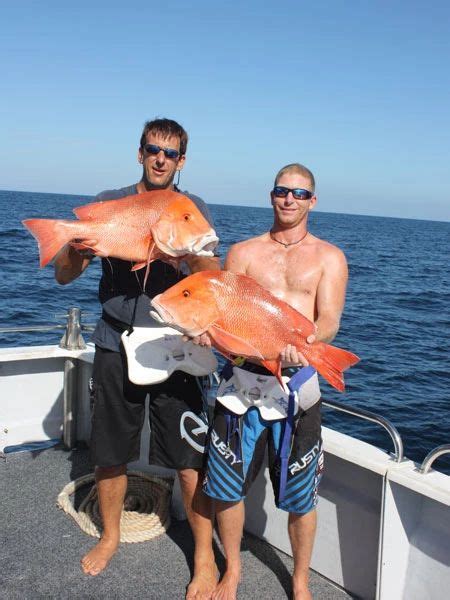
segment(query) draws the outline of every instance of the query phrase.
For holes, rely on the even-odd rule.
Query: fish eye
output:
[[[191,215],[187,213],[186,212],[183,217],[185,221],[189,221],[191,219]]]
[[[190,291],[188,290],[184,290],[182,293],[184,297],[189,297],[190,295]]]

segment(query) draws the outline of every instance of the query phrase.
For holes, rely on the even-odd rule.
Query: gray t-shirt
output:
[[[96,345],[108,350],[119,351],[121,337],[120,324],[131,324],[135,310],[134,326],[159,326],[150,315],[150,299],[167,289],[179,281],[185,276],[170,265],[158,260],[151,263],[149,276],[144,291],[143,284],[146,268],[131,272],[132,263],[116,258],[102,258],[102,275],[99,285],[99,298],[103,311],[103,316],[98,322],[91,339]],[[136,184],[119,189],[103,191],[95,197],[94,201],[112,200],[117,199],[138,193]],[[209,223],[214,227],[213,221],[208,209],[203,200],[185,191],[181,192],[192,199]]]

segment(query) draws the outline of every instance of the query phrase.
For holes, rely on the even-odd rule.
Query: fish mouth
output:
[[[180,257],[189,254],[205,257],[213,257],[214,255],[213,249],[217,246],[219,239],[214,233],[203,235],[192,241],[184,247],[180,248],[175,248],[170,245],[170,239],[168,244],[163,243],[158,236],[157,231],[153,231],[153,238],[155,243],[159,249],[168,255],[174,257]]]
[[[156,321],[161,324],[166,325],[171,325],[169,326],[183,333],[185,333],[185,331],[175,323],[173,318],[169,311],[160,305],[156,300],[157,296],[150,301],[151,306],[156,310],[150,310],[150,316]]]
[[[150,310],[150,314],[154,320],[162,324],[168,324],[172,326],[173,322],[173,318],[169,311],[168,311],[159,304],[156,300],[157,296],[150,301],[151,306],[156,310]]]
[[[214,254],[214,250],[219,242],[219,238],[214,234],[210,234],[201,237],[199,241],[191,245],[190,253],[194,254],[198,256],[203,256],[212,257]]]
[[[151,306],[156,310],[150,310],[150,316],[156,321],[161,324],[168,325],[173,328],[188,336],[193,337],[200,335],[206,331],[206,328],[201,328],[187,329],[180,326],[175,322],[173,317],[169,311],[158,303],[158,295],[150,301]]]

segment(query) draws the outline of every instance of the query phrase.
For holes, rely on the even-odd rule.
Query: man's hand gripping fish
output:
[[[199,256],[213,256],[213,250],[218,241],[215,232],[192,200],[183,194],[167,190],[154,190],[120,199],[93,203],[73,209],[78,220],[26,219],[22,222],[37,240],[39,247],[41,268],[47,265],[67,243],[80,250],[90,250],[93,254],[103,257],[112,257],[134,262],[133,271],[144,267],[154,260],[158,259],[173,263],[189,253]]]
[[[250,277],[228,271],[202,271],[189,276],[153,299],[151,303],[157,314],[150,313],[155,317],[193,337],[208,332],[215,348],[227,357],[240,356],[257,360],[277,378],[282,386],[280,353],[289,344],[293,345],[306,357],[310,364],[336,389],[344,391],[343,371],[358,362],[359,358],[352,353],[319,341],[306,343],[308,336],[315,333],[315,325],[287,303],[277,298]]]

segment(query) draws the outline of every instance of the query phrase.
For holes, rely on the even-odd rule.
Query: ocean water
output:
[[[420,462],[433,447],[450,442],[450,363],[449,356],[450,306],[450,223],[313,212],[310,218],[310,231],[339,246],[347,256],[350,274],[346,305],[339,334],[333,343],[352,351],[361,357],[361,363],[346,372],[346,392],[341,394],[322,381],[323,397],[375,412],[390,420],[401,433],[407,457]],[[80,278],[66,287],[55,282],[51,265],[39,270],[37,244],[21,223],[21,219],[33,217],[70,218],[72,208],[88,202],[90,197],[65,195],[0,191],[0,257],[3,275],[0,281],[0,327],[48,325],[64,322],[67,308],[77,306],[83,309],[83,323],[95,323],[100,311],[97,299],[97,289],[100,272],[99,261],[95,261]],[[210,205],[221,241],[220,252],[222,257],[234,242],[259,234],[271,227],[272,213],[270,208],[241,207]],[[388,451],[394,449],[389,437],[380,427],[324,407],[324,424],[374,444]],[[0,347],[7,347],[58,343],[62,333],[56,332],[0,334]],[[450,473],[450,458],[442,457],[433,464],[436,469]]]

